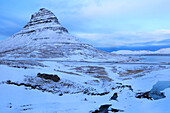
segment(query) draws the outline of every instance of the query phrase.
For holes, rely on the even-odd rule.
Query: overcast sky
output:
[[[46,8],[52,11],[57,17],[62,25],[68,29],[71,34],[76,36],[81,39],[81,40],[91,44],[96,47],[105,47],[126,46],[130,46],[165,45],[170,45],[170,28],[170,0],[0,0],[0,40],[2,40],[21,30],[24,25],[30,20],[31,14],[38,11],[41,8]]]

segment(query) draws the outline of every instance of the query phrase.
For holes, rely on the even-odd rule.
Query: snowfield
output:
[[[12,62],[9,60],[1,60],[0,70],[1,74],[0,83],[0,87],[1,91],[0,96],[1,103],[0,104],[0,111],[3,113],[18,113],[22,112],[27,113],[56,113],[86,113],[93,112],[98,109],[102,105],[111,105],[108,110],[111,109],[124,110],[120,112],[131,113],[137,113],[135,112],[144,113],[142,112],[149,113],[169,113],[170,91],[168,88],[170,86],[169,82],[165,82],[170,80],[169,74],[168,76],[170,65],[158,65],[131,63],[128,64],[103,62],[84,62],[50,61],[42,61],[28,60],[17,60]],[[152,90],[154,85],[159,81],[163,81],[159,87],[166,97],[155,100],[151,97],[153,99],[141,98],[136,98],[136,94],[142,92],[146,92]],[[60,81],[56,82],[50,80],[38,77],[37,73],[55,74],[60,77]],[[117,100],[110,100],[114,93],[118,94]],[[39,88],[34,88],[35,85],[39,86]],[[21,83],[24,85],[16,85]],[[166,85],[164,85],[164,80]]]

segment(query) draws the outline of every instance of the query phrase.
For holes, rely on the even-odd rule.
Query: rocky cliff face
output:
[[[41,9],[36,13],[31,16],[31,18],[30,22],[27,23],[27,26],[26,24],[21,32],[21,34],[25,34],[34,32],[38,31],[42,31],[48,29],[55,31],[57,33],[61,33],[63,32],[68,33],[67,29],[61,26],[56,16],[50,11],[44,8]]]
[[[90,45],[86,44],[83,43],[73,36],[69,34],[67,29],[62,26],[59,22],[56,16],[50,11],[44,8],[43,8],[39,10],[39,11],[32,15],[30,21],[26,24],[22,30],[5,40],[0,42],[0,56],[3,57],[9,57],[22,58],[20,57],[27,58],[57,58],[64,59],[64,58],[72,60],[77,60],[98,59],[103,59],[114,58],[114,59],[118,58],[116,55],[116,57],[112,54],[101,51],[96,49]]]

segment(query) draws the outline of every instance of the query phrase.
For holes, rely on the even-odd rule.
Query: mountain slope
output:
[[[43,8],[31,16],[30,22],[27,23],[21,31],[13,35],[7,39],[3,41],[0,42],[0,55],[1,57],[30,58],[59,58],[63,59],[64,58],[72,60],[74,59],[77,60],[83,60],[100,59],[109,60],[107,59],[113,60],[117,60],[121,59],[118,56],[96,49],[90,45],[89,44],[85,44],[80,41],[76,38],[69,34],[67,29],[62,26],[59,22],[56,16],[50,11],[44,8]],[[125,57],[121,57],[122,60],[126,59]]]

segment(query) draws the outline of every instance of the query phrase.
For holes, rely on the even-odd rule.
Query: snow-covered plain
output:
[[[169,72],[170,74],[169,65],[150,64],[128,63],[130,64],[124,63],[94,62],[78,62],[56,61],[54,60],[50,61],[32,61],[20,60],[13,61],[5,60],[1,60],[0,71],[1,76],[0,79],[0,91],[1,89],[0,98],[0,111],[3,113],[45,113],[87,113],[92,112],[99,108],[102,105],[109,104],[113,105],[109,109],[113,108],[122,110],[126,113],[165,113],[169,113],[170,109],[169,107],[170,103],[170,90],[164,86],[158,86],[160,87],[164,87],[163,92],[165,92],[165,98],[156,100],[151,100],[144,98],[139,99],[135,97],[137,93],[150,91],[153,87],[158,81],[170,81]],[[37,77],[37,73],[41,73],[54,74],[58,75],[61,80],[55,83],[49,80],[41,79]],[[20,86],[5,83],[9,80],[16,83],[22,83],[35,85],[39,85],[46,90],[33,89],[33,88],[22,85]],[[115,100],[110,100],[110,99],[114,93],[118,93],[117,101]],[[95,94],[100,94],[105,92],[110,92],[103,95],[92,95]],[[132,89],[129,88],[130,85]],[[51,92],[47,91],[51,90]]]

